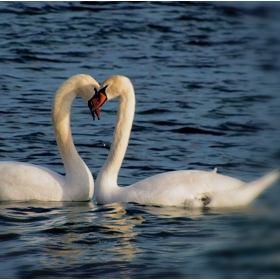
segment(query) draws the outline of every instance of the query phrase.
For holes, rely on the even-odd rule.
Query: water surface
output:
[[[119,177],[119,184],[124,186],[161,172],[186,169],[211,170],[216,167],[220,173],[248,181],[254,180],[280,164],[280,55],[280,7],[279,3],[244,2],[232,3],[138,2],[91,3],[87,2],[0,2],[0,33],[1,39],[0,66],[0,161],[13,160],[42,165],[63,174],[64,170],[54,138],[51,122],[51,106],[54,92],[68,77],[80,73],[91,74],[99,83],[112,75],[127,75],[135,87],[137,104],[135,118],[128,150]],[[0,203],[0,270],[2,278],[222,278],[280,278],[279,202],[280,182],[265,191],[251,206],[240,209],[187,209],[172,207],[145,206],[129,203],[106,205],[97,205],[95,199],[87,203]],[[78,151],[96,178],[98,173],[108,154],[115,122],[117,102],[112,100],[102,108],[102,120],[93,122],[88,109],[80,98],[73,103],[71,120],[74,140]]]

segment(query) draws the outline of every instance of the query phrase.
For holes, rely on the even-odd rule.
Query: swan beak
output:
[[[100,107],[104,104],[107,99],[106,93],[105,93],[98,91],[98,92],[94,94],[94,95],[88,102],[88,106],[91,112],[94,121],[95,119],[95,114],[97,117],[99,121],[101,117],[101,114]]]

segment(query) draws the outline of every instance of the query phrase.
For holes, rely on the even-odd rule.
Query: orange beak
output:
[[[101,117],[100,107],[104,104],[107,99],[106,93],[105,92],[105,88],[103,88],[94,94],[94,95],[88,102],[88,106],[90,110],[93,117],[93,120],[95,120],[95,114],[97,117],[99,121]]]

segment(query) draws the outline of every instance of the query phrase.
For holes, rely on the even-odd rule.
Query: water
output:
[[[54,93],[64,80],[75,74],[82,73],[91,74],[99,83],[112,75],[119,74],[128,76],[134,84],[137,103],[135,118],[129,146],[119,177],[119,184],[124,186],[156,174],[172,170],[193,169],[210,170],[217,166],[219,173],[250,181],[279,166],[280,152],[280,68],[279,3],[244,2],[228,3],[142,2],[138,3],[116,2],[112,3],[86,2],[0,2],[0,66],[0,115],[0,159],[28,162],[44,166],[63,174],[64,170],[55,142],[51,122],[51,105]],[[159,207],[128,204],[97,205],[95,199],[88,203],[0,203],[0,276],[6,278],[244,278],[280,278],[280,225],[279,212],[280,182],[262,193],[252,205],[239,209],[198,209],[194,210],[172,207]],[[93,122],[88,107],[78,98],[72,108],[72,131],[77,150],[96,177],[107,155],[112,138],[116,113],[117,101],[111,101],[102,107],[102,120]]]

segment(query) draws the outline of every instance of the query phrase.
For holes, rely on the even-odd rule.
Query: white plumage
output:
[[[153,176],[132,185],[125,187],[119,187],[117,183],[118,174],[127,149],[129,138],[134,116],[135,106],[135,96],[133,87],[129,79],[123,76],[113,76],[103,82],[98,94],[104,94],[107,96],[103,100],[117,98],[119,102],[117,120],[110,152],[106,161],[98,175],[96,182],[95,190],[97,202],[103,204],[117,202],[134,202],[142,204],[196,207],[201,207],[206,205],[210,207],[229,207],[246,205],[258,196],[262,191],[279,178],[280,174],[279,169],[274,171],[258,180],[247,184],[237,179],[218,174],[216,169],[212,172],[194,170],[188,171],[179,171],[169,172]]]
[[[27,201],[28,200],[53,201],[86,201],[92,199],[94,188],[94,184],[91,172],[78,154],[75,148],[72,137],[70,125],[70,117],[71,105],[78,94],[87,102],[92,97],[94,90],[99,88],[99,84],[90,76],[81,74],[72,77],[65,81],[58,90],[53,100],[52,115],[53,125],[59,150],[66,170],[66,175],[63,176],[47,168],[26,163],[14,162],[0,162],[0,201],[11,200]]]

